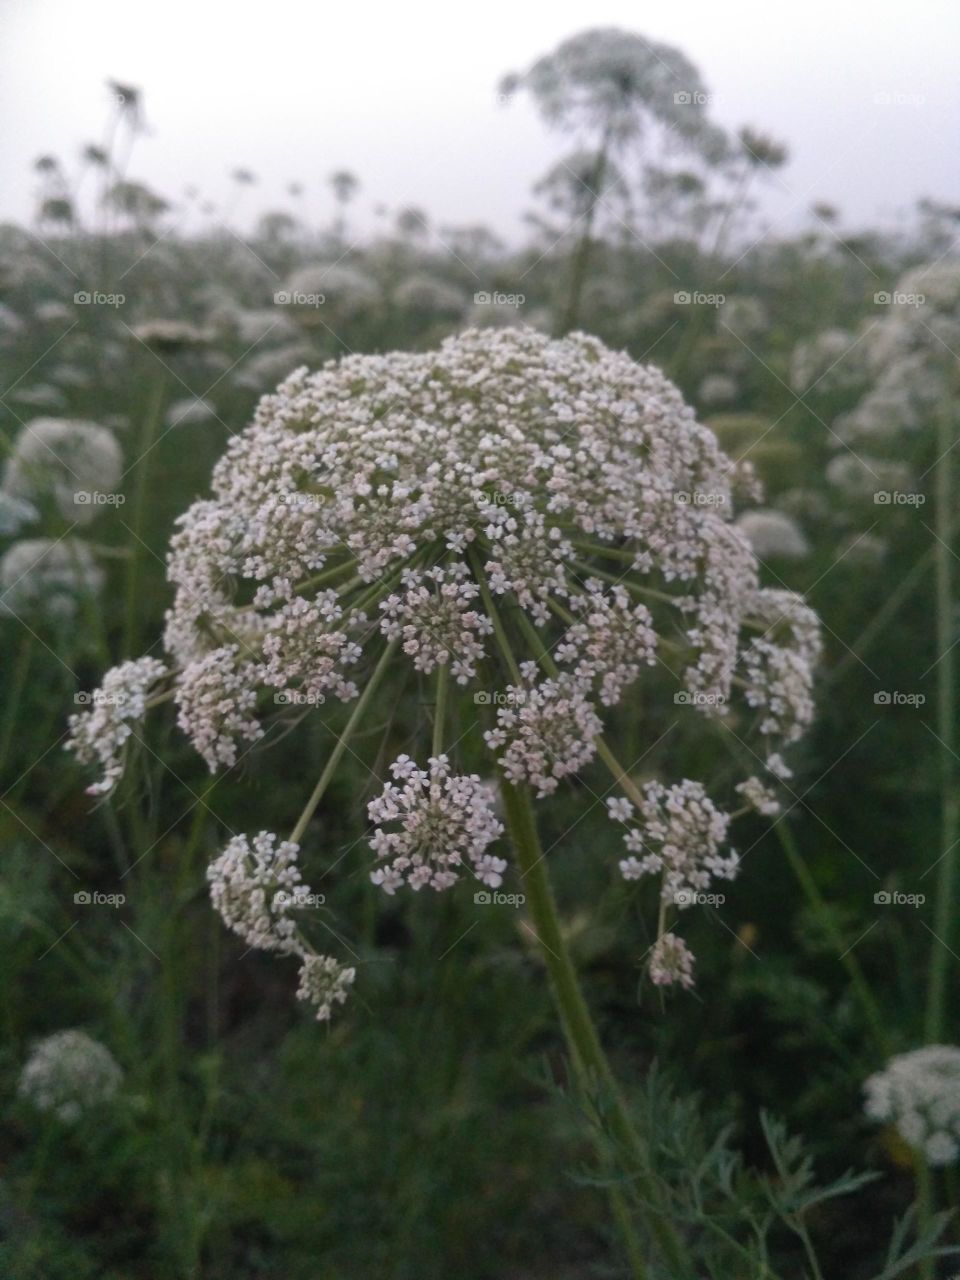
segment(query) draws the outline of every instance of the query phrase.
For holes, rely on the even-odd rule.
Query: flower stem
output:
[[[442,752],[443,738],[449,687],[449,662],[437,665],[437,688],[432,741],[432,755],[437,758]]]
[[[152,463],[156,460],[152,457],[162,417],[167,388],[167,372],[161,372],[155,385],[153,396],[147,409],[140,438],[138,442],[139,455],[135,464],[138,468],[131,519],[131,532],[130,555],[127,563],[126,608],[124,639],[124,652],[132,657],[136,651],[139,620],[142,608],[139,590],[139,578],[144,542],[143,535],[147,497],[147,482]]]
[[[537,831],[529,790],[502,780],[501,786],[506,822],[521,873],[536,935],[551,981],[554,1000],[580,1085],[588,1093],[598,1088],[610,1106],[607,1119],[611,1133],[630,1166],[630,1174],[641,1198],[649,1203],[657,1199],[646,1150],[625,1105],[591,1019],[558,918],[555,901]],[[665,1214],[652,1208],[645,1214],[648,1228],[670,1270],[669,1274],[678,1280],[686,1274],[683,1250]],[[650,1275],[620,1187],[612,1190],[613,1208],[624,1237],[634,1276],[640,1280]]]
[[[391,661],[399,641],[393,640],[388,644],[367,684],[355,705],[350,717],[331,754],[312,793],[289,838],[291,843],[299,843],[334,774],[345,751],[377,688]]]
[[[937,735],[940,741],[941,836],[942,852],[938,873],[935,918],[935,931],[930,962],[925,1031],[927,1043],[940,1043],[944,1035],[946,979],[955,911],[956,871],[960,800],[957,784],[956,765],[955,654],[953,649],[954,613],[951,535],[951,518],[955,500],[952,490],[952,450],[956,442],[953,402],[948,394],[941,406],[938,425],[936,476],[935,548],[937,619],[936,632],[938,659],[937,686]]]

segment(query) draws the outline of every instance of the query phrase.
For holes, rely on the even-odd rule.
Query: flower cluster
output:
[[[485,742],[493,751],[500,751],[499,762],[505,777],[512,783],[528,783],[534,787],[538,798],[553,794],[562,778],[574,774],[592,760],[596,751],[595,741],[602,729],[602,723],[588,696],[584,682],[568,674],[535,683],[535,668],[533,663],[524,665],[528,684],[507,687],[507,705],[497,708],[497,728],[485,732]]]
[[[402,754],[390,769],[400,786],[388,783],[380,796],[369,802],[368,817],[378,828],[369,844],[382,864],[370,874],[373,882],[392,895],[405,881],[415,891],[426,885],[440,891],[451,887],[458,879],[458,870],[468,859],[478,880],[492,887],[500,886],[507,862],[486,852],[504,829],[494,813],[491,790],[476,776],[452,776],[447,756],[430,757],[427,770],[419,770],[410,758]],[[398,831],[384,831],[384,824],[399,824]]]
[[[381,629],[388,638],[401,638],[404,653],[413,658],[416,670],[429,674],[437,665],[449,664],[458,683],[465,684],[477,674],[477,664],[484,656],[483,637],[492,634],[492,625],[488,617],[474,606],[480,590],[468,577],[467,565],[457,561],[447,569],[435,566],[421,573],[411,569],[402,575],[403,594],[390,594],[380,605],[383,615]]]
[[[944,1165],[954,1162],[960,1154],[960,1048],[942,1045],[930,1045],[892,1058],[883,1071],[872,1075],[865,1083],[866,1113],[873,1120],[893,1124],[904,1141],[924,1156],[930,1165]]]
[[[701,784],[687,779],[669,788],[658,782],[649,782],[643,790],[639,816],[630,801],[620,796],[606,801],[612,819],[627,826],[623,841],[630,855],[619,863],[624,879],[636,880],[649,875],[660,875],[660,900],[683,908],[693,905],[697,895],[706,890],[714,878],[733,879],[739,866],[736,853],[722,854],[730,818],[714,806]]]
[[[110,793],[122,775],[126,748],[136,723],[143,720],[150,691],[169,673],[164,663],[156,659],[145,657],[124,663],[108,672],[96,694],[87,696],[92,705],[88,711],[72,715],[69,720],[70,734],[65,746],[75,753],[80,763],[97,763],[103,772],[101,778],[86,789],[91,796]]]
[[[756,554],[733,520],[737,470],[662,373],[579,333],[557,341],[525,326],[464,331],[434,351],[345,357],[312,373],[300,368],[259,404],[250,428],[233,438],[214,470],[211,495],[180,517],[167,564],[175,594],[164,631],[180,725],[211,769],[230,767],[265,734],[267,715],[294,723],[302,703],[334,717],[336,701],[352,707],[335,751],[345,750],[379,681],[389,676],[391,698],[409,682],[438,681],[438,718],[429,766],[420,771],[405,756],[396,761],[393,781],[373,806],[377,881],[392,892],[401,882],[445,888],[463,865],[492,885],[506,869],[486,848],[500,832],[485,790],[444,756],[444,707],[492,704],[484,739],[502,778],[545,797],[608,751],[599,742],[608,715],[635,688],[674,676],[700,710],[723,713],[738,701],[763,736],[768,761],[808,723],[816,645],[814,618],[795,596],[760,590]],[[675,859],[670,843],[691,840],[690,866],[676,862],[677,883],[700,867],[721,875],[725,819],[688,782],[648,800],[642,819],[665,867]],[[302,835],[323,795],[315,792],[297,828]]]
[[[15,441],[5,468],[2,487],[9,495],[34,502],[50,495],[62,515],[74,523],[90,521],[100,509],[89,501],[90,491],[112,493],[120,482],[123,467],[121,450],[113,434],[104,427],[85,421],[55,418],[39,418],[25,425]]]
[[[65,537],[57,540],[42,538],[20,540],[11,545],[0,560],[0,611],[22,618],[41,618],[54,622],[67,622],[74,618],[83,596],[97,596],[104,586],[104,575],[85,543],[75,538]]]
[[[83,1031],[78,1029],[58,1032],[45,1038],[35,1046],[22,1070],[18,1085],[18,1094],[42,1111],[54,1113],[61,1121],[72,1123],[79,1119],[85,1110],[112,1101],[119,1091],[123,1078],[123,1070],[106,1047]]]
[[[207,874],[213,904],[227,926],[253,948],[297,956],[300,960],[298,997],[317,1006],[317,1020],[329,1021],[334,1003],[343,1003],[355,978],[355,969],[342,966],[333,957],[316,954],[304,938],[292,913],[315,900],[308,885],[301,881],[298,863],[299,845],[289,841],[278,841],[273,833],[261,832],[252,839],[236,835],[209,867]]]
[[[694,984],[693,972],[694,958],[682,939],[671,932],[664,932],[657,940],[650,952],[649,963],[649,977],[655,986],[671,986],[675,984],[687,989],[691,988]]]

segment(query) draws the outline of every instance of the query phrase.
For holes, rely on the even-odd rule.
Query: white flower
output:
[[[87,788],[89,795],[104,795],[113,789],[123,772],[125,751],[135,723],[143,720],[149,691],[169,672],[167,666],[159,660],[146,657],[125,663],[108,671],[100,688],[87,696],[88,705],[85,711],[72,715],[69,720],[70,732],[65,748],[74,752],[82,764],[98,763],[103,771],[101,779]]]
[[[433,351],[348,356],[311,373],[301,367],[259,404],[250,427],[232,439],[214,471],[211,497],[195,503],[178,521],[167,570],[176,593],[164,629],[180,726],[211,768],[234,766],[246,745],[262,738],[267,703],[275,718],[328,717],[334,701],[350,703],[349,734],[367,732],[363,714],[380,717],[384,700],[400,698],[404,681],[438,682],[436,742],[426,769],[401,756],[383,793],[370,805],[377,883],[392,894],[400,885],[449,887],[463,867],[495,888],[507,865],[489,849],[501,831],[487,787],[443,755],[444,733],[485,703],[492,719],[483,738],[502,778],[547,796],[594,761],[606,717],[633,684],[659,699],[658,684],[677,679],[703,711],[746,702],[743,730],[762,733],[765,757],[796,738],[810,718],[812,673],[818,645],[814,616],[790,593],[760,591],[756,556],[733,522],[733,466],[663,374],[580,333],[560,340],[520,327],[465,331]],[[644,859],[652,851],[678,886],[734,872],[735,859],[719,852],[728,822],[693,780],[647,797],[644,814],[617,804],[612,811],[636,841],[644,830],[652,849],[630,846],[623,874],[646,874]],[[295,942],[288,917],[259,910],[257,936]],[[376,711],[362,695],[389,670],[390,683]],[[228,848],[238,876],[253,855],[245,844]],[[271,838],[255,852],[269,863],[278,855]],[[309,824],[323,788],[301,817]],[[327,306],[294,303],[304,313]]]
[[[668,788],[658,782],[650,782],[643,788],[643,802],[636,825],[629,827],[623,839],[630,856],[619,863],[624,879],[633,880],[652,875],[659,876],[661,901],[683,908],[694,904],[696,895],[706,890],[714,878],[734,879],[738,868],[738,857],[732,852],[725,856],[721,853],[730,819],[714,806],[700,783],[686,779]]]
[[[507,686],[508,704],[497,709],[497,727],[484,735],[487,746],[494,750],[502,749],[499,759],[505,777],[513,783],[528,782],[535,788],[538,798],[553,794],[560,779],[574,774],[592,760],[596,751],[595,741],[603,726],[588,698],[585,686],[574,677],[564,675],[556,679],[547,679],[532,687]]]
[[[780,812],[781,804],[774,791],[761,782],[756,776],[751,776],[743,782],[737,785],[735,789],[744,799],[747,805],[761,815],[766,816],[774,816]]]
[[[39,512],[31,503],[6,492],[0,489],[0,536],[7,537],[16,534],[23,525],[31,523],[39,518]]]
[[[923,1154],[930,1165],[952,1164],[960,1154],[960,1048],[942,1045],[930,1045],[892,1058],[883,1070],[868,1078],[864,1086],[866,1096],[865,1111],[872,1120],[893,1124],[906,1143]]]
[[[801,559],[808,555],[810,550],[809,543],[797,524],[790,516],[772,509],[748,511],[738,519],[737,526],[746,536],[759,559],[763,560],[772,558],[789,559]]]
[[[252,947],[290,954],[304,954],[295,921],[289,916],[299,900],[311,894],[309,887],[301,882],[298,861],[299,845],[286,841],[277,841],[275,834],[263,831],[251,839],[243,835],[234,837],[208,868],[207,875],[213,904],[226,924]]]
[[[405,881],[415,891],[426,885],[438,890],[448,889],[457,881],[459,868],[468,860],[477,878],[494,888],[500,885],[507,862],[486,853],[488,848],[504,831],[494,812],[492,794],[477,776],[452,776],[447,756],[430,757],[427,770],[418,770],[408,756],[401,755],[390,768],[393,776],[401,785],[387,783],[381,795],[370,802],[367,816],[378,828],[369,844],[382,864],[370,875],[373,882],[392,895]],[[397,823],[399,830],[388,831],[383,828]]]
[[[670,931],[661,935],[651,950],[648,970],[651,981],[656,985],[661,986],[678,984],[687,990],[694,985],[693,970],[694,958],[682,939]]]
[[[113,493],[120,482],[123,466],[121,450],[113,434],[104,427],[85,421],[55,418],[38,418],[26,425],[18,435],[6,465],[2,486],[10,495],[35,502],[49,495],[53,497],[61,514],[72,522],[87,523],[103,508],[89,500],[90,492]]]
[[[75,616],[80,599],[85,595],[97,595],[104,585],[104,574],[96,564],[86,544],[74,538],[49,539],[39,538],[19,541],[11,545],[0,560],[0,613],[57,620],[68,620]]]
[[[111,1102],[116,1097],[123,1079],[123,1071],[107,1048],[81,1030],[66,1030],[49,1035],[34,1047],[20,1075],[17,1093],[42,1111],[51,1112],[66,1123],[75,1122],[87,1109]]]
[[[296,994],[298,999],[314,1004],[317,1008],[316,1017],[318,1021],[329,1021],[334,1005],[345,1003],[356,976],[355,968],[342,966],[335,958],[325,955],[308,954],[304,957],[299,973],[299,984]]]

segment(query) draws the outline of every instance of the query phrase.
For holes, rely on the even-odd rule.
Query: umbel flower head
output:
[[[457,751],[488,755],[486,774],[545,797],[600,758],[621,798],[612,815],[629,828],[625,876],[656,875],[667,894],[734,873],[735,859],[720,852],[729,820],[697,782],[683,778],[640,791],[602,738],[611,714],[632,689],[666,685],[681,718],[736,716],[738,738],[750,738],[774,781],[790,776],[779,752],[800,736],[812,715],[811,684],[819,643],[815,618],[796,595],[760,589],[754,552],[732,520],[733,466],[663,374],[578,333],[560,341],[522,329],[466,331],[433,352],[351,356],[311,374],[300,368],[258,406],[252,426],[233,440],[214,471],[212,497],[194,504],[179,521],[168,564],[175,596],[164,631],[171,673],[147,701],[173,696],[180,725],[212,770],[233,765],[262,738],[270,721],[318,714],[337,723],[336,745],[288,842],[262,832],[252,848],[232,842],[214,878],[214,898],[228,923],[254,945],[270,947],[294,936],[263,897],[269,876],[288,866],[353,735],[369,715],[388,669],[392,701],[403,681],[436,686],[432,730],[396,760],[368,812],[374,826],[370,875],[389,894],[408,887],[447,890],[465,875],[495,887],[508,869],[490,793],[478,777],[458,769]],[[690,978],[680,946],[668,942],[660,948],[658,973]],[[126,741],[106,704],[96,733]],[[327,970],[311,960],[300,989],[312,989]],[[104,750],[107,785],[115,781],[117,756]],[[81,724],[73,724],[73,742],[92,748]]]
[[[905,1142],[924,1157],[930,1165],[944,1165],[956,1161],[960,1152],[960,1048],[942,1045],[930,1045],[892,1058],[885,1068],[868,1079],[864,1087],[866,1096],[866,1113],[871,1119],[892,1124]]]
[[[34,1047],[20,1075],[17,1093],[40,1110],[52,1113],[67,1124],[77,1121],[86,1109],[113,1101],[123,1081],[123,1071],[107,1048],[80,1029],[57,1032],[38,1042]]]

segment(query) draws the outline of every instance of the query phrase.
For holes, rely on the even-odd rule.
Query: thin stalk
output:
[[[0,735],[0,777],[2,777],[19,710],[22,693],[25,688],[31,660],[34,641],[33,636],[28,633],[22,637],[16,658],[12,681],[8,688],[8,692],[3,712],[3,726]]]
[[[136,652],[138,626],[141,610],[139,591],[139,579],[143,547],[143,533],[147,492],[147,482],[166,392],[166,372],[159,374],[146,415],[138,444],[139,456],[135,464],[138,468],[131,519],[132,540],[127,565],[126,604],[124,651],[130,657]]]
[[[523,683],[521,674],[513,653],[498,609],[493,599],[479,555],[471,548],[468,552],[468,558],[480,591],[486,614],[491,620],[500,650],[514,683],[519,686]],[[525,616],[521,613],[521,620]]]
[[[591,1085],[598,1084],[611,1101],[610,1129],[616,1141],[637,1165],[630,1173],[642,1199],[651,1202],[657,1195],[644,1144],[632,1122],[592,1022],[560,925],[528,789],[516,787],[504,779],[500,780],[507,828],[516,854],[543,958],[549,973],[556,1007],[581,1086],[588,1095]],[[649,1230],[676,1280],[687,1274],[684,1251],[665,1213],[647,1210],[645,1216]],[[622,1190],[614,1185],[610,1190],[613,1211],[621,1231],[635,1280],[646,1280],[649,1274]],[[473,558],[473,570],[505,664],[518,683],[520,679],[519,667],[477,556]],[[521,628],[536,641],[536,650],[543,650],[536,632],[522,610],[518,613]],[[544,663],[557,670],[548,654],[541,653]]]
[[[432,741],[432,754],[435,758],[442,754],[444,730],[449,687],[449,663],[438,664],[437,673],[437,688]]]
[[[935,915],[935,936],[932,942],[926,1012],[926,1038],[928,1043],[940,1043],[944,1035],[947,967],[954,925],[958,831],[960,827],[960,795],[957,788],[956,765],[955,654],[953,646],[954,621],[953,552],[950,544],[951,516],[955,500],[952,491],[952,451],[955,441],[955,423],[952,399],[947,395],[940,409],[937,438],[938,458],[935,477],[936,510],[935,514],[936,612],[936,634],[939,659],[937,667],[937,731],[940,742],[941,836],[942,853],[938,873]]]
[[[360,696],[342,733],[339,737],[323,771],[302,813],[289,837],[290,843],[299,843],[334,774],[354,732],[367,709],[379,684],[382,679],[400,641],[392,640],[385,649],[363,692]]]
[[[814,878],[796,846],[793,836],[782,818],[772,826],[777,834],[786,857],[816,918],[838,950],[840,962],[845,969],[882,1055],[887,1058],[890,1053],[890,1044],[880,1011],[862,969],[834,923]]]
[[[569,295],[561,324],[560,335],[566,334],[576,327],[579,315],[581,297],[587,276],[587,271],[592,244],[592,231],[597,209],[600,202],[600,190],[606,173],[611,142],[611,130],[609,125],[604,133],[591,178],[590,201],[585,214],[583,234],[578,244],[572,263]]]
[[[599,1088],[610,1104],[608,1121],[611,1133],[631,1165],[630,1173],[642,1198],[653,1200],[656,1195],[645,1149],[619,1091],[588,1010],[558,918],[555,901],[537,831],[529,790],[502,780],[501,787],[506,823],[520,871],[539,946],[550,978],[554,1000],[578,1079],[587,1094]],[[683,1249],[665,1215],[655,1212],[645,1214],[649,1229],[674,1277],[686,1274]],[[636,1280],[650,1276],[626,1206],[615,1197],[613,1210],[625,1235],[626,1246]]]

